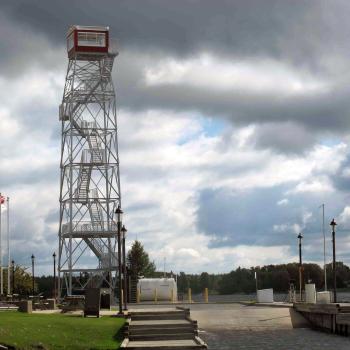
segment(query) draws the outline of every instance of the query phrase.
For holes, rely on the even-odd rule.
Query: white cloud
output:
[[[311,94],[328,92],[331,87],[328,83],[323,81],[306,71],[296,70],[280,61],[269,59],[246,59],[241,61],[237,60],[228,61],[209,53],[198,54],[195,58],[191,58],[184,60],[177,60],[173,58],[167,58],[162,60],[152,67],[145,69],[145,83],[151,86],[169,84],[173,85],[182,84],[210,90],[225,90],[240,91],[256,93],[276,92],[280,94],[291,95]]]
[[[293,224],[285,224],[273,225],[273,229],[275,232],[290,233],[298,233],[301,231],[301,227],[299,224],[295,223]]]
[[[288,205],[289,201],[287,198],[284,198],[280,200],[277,202],[278,207],[279,206],[284,206]]]
[[[343,226],[350,227],[350,206],[345,206],[345,207],[341,213],[340,212],[339,219],[339,224],[342,224]]]

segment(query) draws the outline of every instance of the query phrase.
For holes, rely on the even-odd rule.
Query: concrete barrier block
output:
[[[20,301],[19,306],[19,311],[22,312],[28,313],[32,313],[33,309],[32,305],[32,301],[30,300],[26,300],[24,301]]]
[[[316,296],[317,302],[317,303],[322,304],[327,304],[332,302],[332,295],[330,291],[324,291],[322,292],[317,292],[317,298]]]
[[[315,284],[305,284],[305,299],[306,303],[310,303],[315,304],[316,302],[316,291]]]
[[[273,293],[273,289],[263,289],[257,291],[257,302],[260,303],[273,303],[274,301]]]
[[[53,310],[56,309],[56,300],[54,299],[47,299],[47,301],[48,305],[47,305],[49,310]]]

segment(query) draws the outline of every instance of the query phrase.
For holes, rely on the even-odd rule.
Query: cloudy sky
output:
[[[321,203],[326,205],[327,260],[331,257],[329,221],[334,216],[338,222],[338,258],[350,264],[350,87],[349,59],[350,55],[350,2],[343,0],[281,0],[186,0],[181,1],[153,0],[76,1],[12,0],[0,4],[0,191],[12,199],[11,221],[13,254],[18,263],[29,265],[32,252],[36,257],[40,273],[51,272],[52,252],[57,249],[60,135],[58,109],[62,96],[67,62],[65,35],[69,25],[110,25],[111,35],[118,40],[119,52],[112,75],[117,91],[122,193],[129,243],[136,238],[142,241],[158,267],[162,269],[165,256],[168,270],[192,272],[225,272],[237,267],[297,261],[297,233],[304,232],[305,261],[323,263],[323,249]]]

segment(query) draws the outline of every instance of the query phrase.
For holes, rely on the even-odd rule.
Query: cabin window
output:
[[[78,32],[78,46],[87,46],[102,47],[106,47],[106,34],[104,33],[84,32]]]
[[[74,32],[72,32],[69,36],[67,40],[67,50],[70,51],[74,46]]]

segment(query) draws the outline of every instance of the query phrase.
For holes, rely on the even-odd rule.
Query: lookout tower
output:
[[[117,252],[117,225],[114,217],[116,208],[121,205],[115,92],[111,76],[114,60],[117,55],[117,51],[110,46],[109,27],[72,26],[68,31],[67,40],[68,65],[62,102],[59,108],[59,119],[61,123],[61,153],[59,245],[59,256],[58,265],[60,298],[64,295],[80,294],[88,287],[102,287],[114,290],[116,285],[118,265]]]

